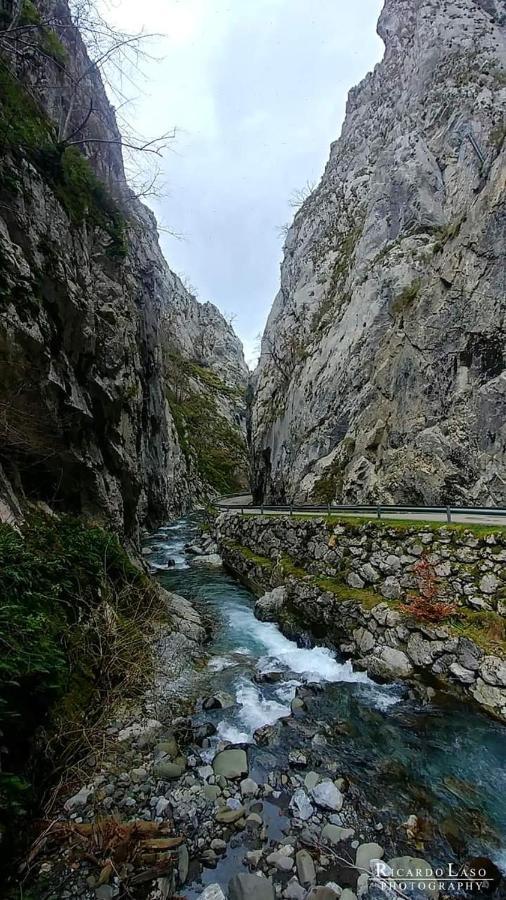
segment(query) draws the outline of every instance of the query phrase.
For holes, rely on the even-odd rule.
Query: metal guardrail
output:
[[[506,518],[506,508],[498,508],[474,507],[473,506],[461,507],[452,506],[438,507],[379,504],[338,505],[334,504],[314,505],[274,504],[237,503],[229,502],[235,499],[240,500],[241,494],[236,498],[233,494],[226,503],[226,497],[219,497],[214,504],[219,508],[225,510],[239,510],[243,512],[249,510],[259,510],[260,514],[272,512],[284,512],[291,515],[299,513],[321,513],[327,515],[337,514],[341,512],[350,513],[369,514],[379,519],[389,514],[415,513],[443,515],[450,524],[454,515],[477,516],[489,517],[494,516]]]

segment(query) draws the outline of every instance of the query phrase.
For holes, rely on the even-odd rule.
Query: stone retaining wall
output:
[[[286,517],[248,517],[225,512],[217,521],[217,539],[225,562],[260,593],[284,586],[256,603],[258,617],[274,619],[292,633],[308,628],[321,640],[325,639],[378,679],[413,679],[428,675],[440,685],[464,696],[506,722],[506,663],[504,659],[504,635],[506,538],[503,532],[478,534],[443,527],[434,529],[412,527],[400,529],[368,523],[362,525],[330,524],[324,519],[299,520]],[[449,621],[436,625],[422,622],[407,613],[402,602],[418,583],[413,568],[423,555],[432,563],[438,576],[438,588],[458,608]]]

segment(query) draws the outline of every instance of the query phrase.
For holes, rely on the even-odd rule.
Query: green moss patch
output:
[[[219,411],[217,394],[240,400],[241,392],[225,384],[215,372],[168,349],[166,355],[166,394],[177,432],[180,446],[188,461],[190,470],[195,466],[200,479],[220,494],[236,492],[243,487],[243,476],[247,468],[247,450],[244,438],[239,426],[235,426]]]
[[[18,162],[27,157],[52,189],[68,215],[72,224],[78,226],[85,222],[104,231],[110,237],[104,252],[113,259],[123,259],[127,251],[126,237],[127,221],[118,204],[112,197],[106,185],[96,176],[88,159],[75,147],[69,147],[59,143],[54,125],[46,116],[36,101],[16,77],[4,66],[0,65],[0,148],[4,157],[7,152]],[[0,186],[10,193],[19,192],[21,185],[19,174],[10,168],[8,161],[3,159],[0,173]]]

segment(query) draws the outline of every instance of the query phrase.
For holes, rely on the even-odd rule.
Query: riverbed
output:
[[[304,753],[315,771],[334,772],[364,793],[364,811],[379,834],[399,835],[399,842],[405,841],[404,822],[413,814],[426,824],[426,832],[420,839],[432,863],[442,864],[472,856],[490,856],[502,870],[506,869],[506,728],[451,699],[439,696],[433,702],[420,702],[404,684],[377,685],[328,647],[300,647],[282,634],[276,624],[258,621],[253,613],[255,596],[222,567],[199,562],[184,548],[199,541],[199,520],[196,515],[167,525],[146,539],[151,551],[147,558],[165,588],[190,599],[215,623],[204,676],[206,696],[230,696],[228,707],[196,712],[195,719],[214,723],[216,731],[206,752],[209,762],[224,742],[249,747],[250,775],[260,783],[289,770],[295,749]],[[196,869],[188,896],[197,895],[208,882],[226,885],[231,875],[242,870],[247,838],[238,837],[215,869]],[[270,841],[290,832],[288,814],[281,797],[263,805]],[[296,690],[308,682],[319,684],[302,716],[289,719]],[[254,733],[265,726],[274,726],[267,745],[255,743]],[[169,559],[176,563],[166,569]]]

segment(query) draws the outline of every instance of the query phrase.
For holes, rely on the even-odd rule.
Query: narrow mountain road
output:
[[[446,510],[435,511],[431,509],[409,507],[406,511],[400,508],[390,511],[385,507],[379,507],[380,517],[377,509],[372,507],[370,511],[365,511],[359,507],[344,509],[333,507],[329,514],[338,518],[344,517],[361,518],[365,521],[390,520],[398,520],[418,522],[425,521],[432,523],[448,523],[448,515]],[[225,510],[240,509],[245,515],[289,515],[322,517],[328,514],[324,507],[320,509],[306,508],[302,506],[293,506],[292,510],[284,506],[279,507],[271,506],[252,506],[252,496],[244,494],[230,497],[220,498],[217,503],[218,508]],[[502,526],[506,528],[506,509],[468,508],[459,513],[454,507],[450,509],[451,524],[467,524],[489,526]]]

